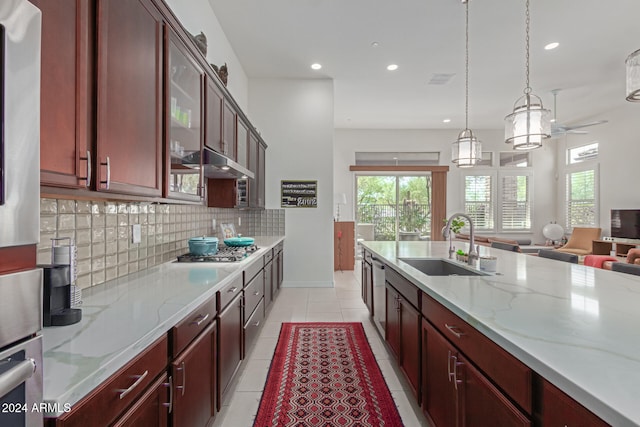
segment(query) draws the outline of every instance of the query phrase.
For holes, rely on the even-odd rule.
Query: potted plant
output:
[[[462,249],[458,249],[456,252],[456,260],[463,262],[468,262],[468,254],[463,251]]]

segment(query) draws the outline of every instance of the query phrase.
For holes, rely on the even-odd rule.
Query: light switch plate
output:
[[[132,243],[137,244],[141,243],[141,225],[139,224],[133,224],[132,227]]]

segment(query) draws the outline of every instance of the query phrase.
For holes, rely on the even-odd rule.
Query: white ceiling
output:
[[[221,25],[249,78],[333,78],[335,94],[335,127],[340,128],[397,128],[464,129],[464,39],[465,7],[460,0],[209,0]],[[625,103],[625,58],[640,46],[640,0],[531,0],[531,87],[549,109],[553,107],[552,89],[562,89],[558,96],[558,121],[566,125],[591,118]],[[469,128],[474,129],[502,129],[504,116],[510,113],[525,84],[525,0],[470,0],[470,107]],[[454,78],[444,86],[428,85],[435,73],[455,73]],[[558,49],[545,51],[543,46],[551,42],[560,42]],[[324,65],[320,72],[309,69],[314,61]],[[398,71],[390,72],[385,68],[391,62],[399,65]],[[450,118],[452,123],[442,123],[444,118]],[[370,46],[374,41],[380,43],[377,48]]]

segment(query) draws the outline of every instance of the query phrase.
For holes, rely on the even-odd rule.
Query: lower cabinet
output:
[[[217,411],[216,404],[216,350],[217,326],[214,321],[183,351],[171,362],[170,369],[173,386],[172,406],[172,426],[200,426],[205,427],[214,417]]]
[[[169,402],[170,386],[167,375],[165,373],[153,384],[149,388],[138,400],[112,427],[127,427],[150,426],[164,427],[168,426],[169,412],[171,409],[171,402]]]
[[[240,365],[242,360],[243,334],[243,300],[241,291],[219,314],[218,323],[219,332],[218,339],[218,410],[221,409],[222,403],[230,384]]]
[[[547,381],[540,378],[540,391],[542,395],[538,418],[542,426],[578,426],[603,427],[609,425],[587,409],[571,398],[559,389]]]
[[[283,281],[284,262],[283,241],[276,246],[277,253],[276,258],[276,269],[277,271],[276,286],[278,290],[281,288]]]
[[[409,382],[413,395],[419,399],[420,385],[420,321],[421,317],[420,312],[395,289],[387,283],[386,288],[386,302],[387,306],[386,317],[386,338],[388,343],[398,362],[399,367]]]
[[[373,275],[372,277],[373,269],[371,261],[367,261],[367,257],[371,259],[370,253],[363,251],[363,257],[361,279],[361,295],[364,302],[368,309],[370,314],[373,315]]]
[[[265,305],[267,309],[269,309],[276,296],[277,290],[276,278],[273,272],[273,263],[272,259],[267,260],[265,257],[264,275],[265,295]]]

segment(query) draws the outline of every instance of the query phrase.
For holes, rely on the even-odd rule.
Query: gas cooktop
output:
[[[189,253],[177,256],[177,262],[237,262],[242,260],[260,248],[255,245],[244,247],[232,247],[221,245],[215,254],[207,255],[196,255]]]

